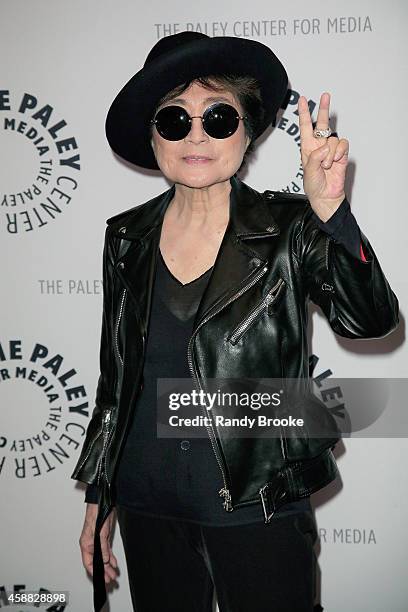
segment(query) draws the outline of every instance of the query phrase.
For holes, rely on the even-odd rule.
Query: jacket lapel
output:
[[[279,235],[280,230],[263,195],[233,176],[231,182],[229,222],[225,232],[207,285],[196,314],[194,329],[215,305],[219,305],[242,286],[247,283],[260,267],[268,261],[268,242],[262,239]],[[116,269],[137,308],[142,332],[146,336],[157,262],[162,224],[165,212],[175,193],[174,184],[169,190],[129,212],[122,213],[108,220],[113,226],[112,231],[114,235],[122,239],[120,255],[116,263]]]
[[[213,270],[196,313],[194,330],[214,307],[219,307],[247,283],[268,260],[268,242],[260,239],[279,235],[280,231],[278,225],[272,215],[262,195],[235,177],[231,177],[232,188],[230,194],[230,215],[228,224],[215,261]]]
[[[116,271],[120,278],[135,306],[141,333],[146,337],[152,294],[157,262],[162,221],[167,207],[174,195],[175,189],[174,184],[170,189],[153,199],[135,208],[129,217],[129,211],[108,219],[108,223],[113,222],[113,235],[121,239],[119,252],[119,256],[116,262]]]

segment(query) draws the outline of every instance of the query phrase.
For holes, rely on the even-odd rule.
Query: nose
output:
[[[191,143],[198,144],[205,141],[209,138],[204,129],[202,122],[201,117],[196,116],[191,118],[191,127],[190,131],[186,137],[186,141]]]

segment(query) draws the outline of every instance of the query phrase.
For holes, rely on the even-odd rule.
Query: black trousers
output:
[[[213,612],[214,589],[220,612],[312,612],[315,592],[316,558],[313,546],[317,538],[317,532],[313,516],[305,511],[274,518],[267,524],[262,523],[223,527],[205,526],[185,521],[144,516],[117,505],[117,517],[125,552],[133,610],[139,612]]]

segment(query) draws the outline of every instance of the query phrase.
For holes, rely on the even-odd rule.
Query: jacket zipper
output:
[[[90,444],[88,451],[84,457],[82,461],[76,470],[80,471],[82,467],[87,460],[90,455],[91,452],[94,445],[102,433],[103,429],[101,426],[97,434]]]
[[[241,322],[231,334],[228,339],[234,345],[246,331],[262,313],[266,307],[267,310],[271,304],[275,301],[279,294],[285,283],[284,279],[280,278],[276,284],[270,290],[260,303],[253,309],[245,320]]]
[[[119,312],[116,325],[115,334],[115,342],[118,356],[122,366],[123,366],[123,360],[120,353],[119,349],[118,338],[118,332],[121,318],[123,310],[125,298],[126,296],[126,288],[124,288],[122,294],[121,303]]]
[[[103,420],[102,430],[103,436],[103,444],[97,472],[97,484],[99,485],[102,472],[102,467],[104,458],[104,454],[106,450],[109,433],[109,426],[111,415],[111,408],[107,408],[104,415]],[[105,477],[106,475],[106,468],[105,470]]]
[[[326,239],[326,244],[325,255],[326,255],[325,259],[326,265],[326,269],[329,270],[329,248],[330,238],[328,235]]]
[[[200,322],[190,339],[188,345],[187,354],[188,364],[192,378],[196,383],[199,391],[202,391],[198,376],[196,376],[191,348],[196,334],[201,327],[230,303],[239,297],[260,279],[267,271],[268,267],[264,266],[252,279],[246,286],[242,288],[231,297],[223,304]],[[223,506],[226,511],[232,511],[233,509],[230,490],[228,485],[228,481],[225,470],[223,466],[223,461],[218,450],[214,429],[212,423],[206,426],[214,453],[221,472],[224,486],[219,490],[218,495],[224,498]],[[203,415],[207,417],[204,405],[202,408]]]

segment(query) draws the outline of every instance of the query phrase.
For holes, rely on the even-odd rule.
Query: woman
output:
[[[208,378],[281,378],[309,379],[306,329],[308,297],[320,305],[335,333],[350,338],[382,337],[398,325],[398,302],[383,273],[369,241],[359,229],[345,195],[344,188],[349,142],[329,134],[329,94],[322,95],[314,131],[305,97],[298,99],[305,197],[268,191],[261,194],[236,178],[256,140],[273,120],[287,92],[287,75],[279,59],[265,46],[255,41],[185,32],[161,39],[150,52],[144,66],[120,91],[109,111],[105,130],[112,149],[126,160],[145,168],[158,168],[173,186],[152,200],[109,219],[104,248],[104,304],[101,346],[101,371],[94,410],[82,452],[72,477],[88,483],[86,517],[80,541],[83,563],[94,579],[94,610],[100,610],[106,598],[105,585],[117,576],[117,562],[109,541],[115,506],[125,551],[133,608],[143,612],[161,610],[210,611],[215,589],[220,612],[260,611],[300,612],[313,610],[316,560],[313,547],[317,537],[309,496],[336,478],[337,470],[332,451],[340,435],[330,414],[311,397],[304,414],[318,414],[324,435],[238,438],[211,425],[203,426],[201,439],[164,439],[156,436],[156,378],[192,378],[198,389],[206,390]]]

